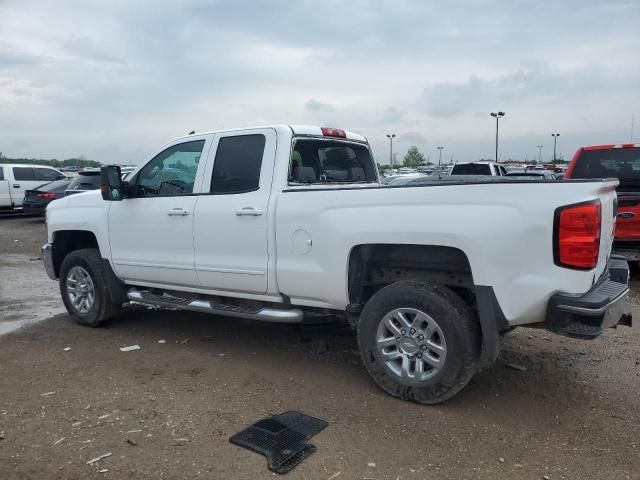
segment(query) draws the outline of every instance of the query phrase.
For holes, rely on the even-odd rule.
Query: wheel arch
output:
[[[499,351],[499,333],[508,329],[509,325],[499,305],[492,287],[488,286],[479,286],[474,283],[471,265],[467,256],[463,251],[455,247],[434,245],[396,244],[362,244],[353,247],[349,254],[347,272],[347,280],[349,304],[346,309],[353,323],[357,321],[359,314],[367,300],[377,291],[387,285],[404,280],[415,280],[447,286],[462,298],[475,314],[481,326],[482,338],[482,363],[491,363],[497,358]]]

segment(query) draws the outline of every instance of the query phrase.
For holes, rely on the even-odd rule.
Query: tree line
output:
[[[87,159],[82,154],[78,157],[61,160],[55,159],[16,158],[5,157],[0,151],[0,164],[23,164],[44,165],[59,168],[70,166],[73,166],[81,168],[90,167],[100,167],[101,163],[96,161]]]

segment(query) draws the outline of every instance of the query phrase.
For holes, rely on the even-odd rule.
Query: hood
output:
[[[102,199],[101,191],[99,190],[90,190],[67,196],[54,200],[48,204],[47,210],[52,210],[62,208],[95,207],[104,206],[107,202]]]

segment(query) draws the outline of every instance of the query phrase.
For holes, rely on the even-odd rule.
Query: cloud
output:
[[[396,132],[399,149],[414,143],[434,159],[436,145],[443,145],[460,160],[492,156],[495,127],[487,113],[498,108],[508,112],[501,124],[502,154],[515,157],[535,150],[535,145],[547,141],[549,127],[560,132],[565,153],[592,139],[615,141],[627,140],[631,110],[640,104],[640,58],[637,54],[637,26],[640,21],[640,4],[631,0],[567,0],[540,7],[537,3],[480,0],[439,3],[405,0],[388,3],[366,0],[317,2],[313,0],[256,2],[252,0],[155,0],[153,7],[125,0],[96,3],[68,0],[52,3],[39,0],[0,0],[0,144],[5,155],[63,157],[80,154],[103,161],[138,161],[170,139],[193,129],[200,131],[268,122],[326,124],[364,133],[384,160],[389,149],[386,133]],[[603,27],[602,18],[615,18],[615,27]]]
[[[305,103],[305,109],[309,111],[316,112],[335,112],[335,108],[329,104],[312,98]]]

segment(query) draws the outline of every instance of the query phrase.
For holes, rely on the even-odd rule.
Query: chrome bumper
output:
[[[52,250],[52,245],[47,243],[41,249],[42,255],[42,259],[44,264],[45,270],[50,279],[57,280],[57,276],[56,275],[53,261]]]

